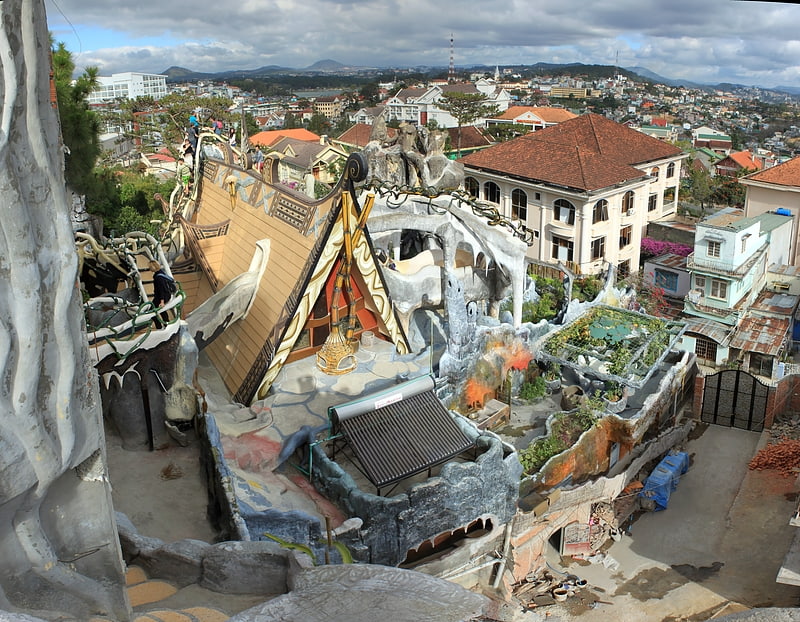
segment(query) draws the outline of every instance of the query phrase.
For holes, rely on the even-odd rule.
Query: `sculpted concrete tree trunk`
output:
[[[0,71],[0,321],[0,609],[45,614],[65,612],[81,620],[97,612],[121,621],[130,619],[130,610],[124,588],[123,569],[106,472],[104,442],[96,377],[90,364],[82,324],[81,298],[77,282],[77,262],[63,176],[64,156],[60,145],[57,114],[50,98],[49,40],[43,0],[5,0],[0,3]]]

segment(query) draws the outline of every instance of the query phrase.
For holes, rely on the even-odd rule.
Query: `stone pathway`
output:
[[[160,608],[149,609],[150,607],[178,593],[178,588],[166,581],[149,579],[141,568],[136,566],[131,566],[126,573],[126,587],[133,614],[132,622],[224,622],[230,619],[229,615],[217,609],[203,606],[195,606],[182,609]],[[92,617],[89,622],[108,622],[111,618],[101,617]]]

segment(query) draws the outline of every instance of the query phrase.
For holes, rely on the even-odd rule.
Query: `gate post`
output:
[[[700,420],[702,416],[702,411],[705,383],[705,375],[701,372],[694,377],[694,389],[692,403],[692,413],[694,419]]]

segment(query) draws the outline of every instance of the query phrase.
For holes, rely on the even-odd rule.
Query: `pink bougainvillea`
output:
[[[693,247],[679,243],[657,240],[650,238],[643,238],[641,244],[642,258],[656,257],[668,253],[670,253],[681,256],[687,256],[693,252]]]

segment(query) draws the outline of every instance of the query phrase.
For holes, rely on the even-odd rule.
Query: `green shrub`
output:
[[[546,384],[544,380],[541,376],[537,376],[532,382],[526,382],[521,386],[519,394],[520,399],[527,401],[532,401],[540,398],[544,396],[546,392]]]

